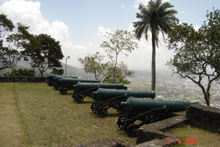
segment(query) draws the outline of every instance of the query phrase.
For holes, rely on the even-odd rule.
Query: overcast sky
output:
[[[97,50],[104,54],[103,50],[99,47],[104,39],[104,35],[106,31],[110,32],[114,32],[118,29],[125,29],[132,30],[132,24],[136,19],[136,14],[138,11],[137,7],[141,3],[147,4],[149,0],[0,0],[0,12],[5,14],[15,23],[19,22],[30,27],[30,32],[36,34],[47,33],[60,42],[64,56],[71,56],[68,60],[68,64],[79,67],[82,67],[78,61],[78,58],[94,54]],[[206,10],[212,10],[214,6],[216,9],[220,9],[220,0],[165,0],[170,2],[178,12],[177,16],[181,22],[186,22],[193,25],[196,29],[203,24],[201,23],[205,20]],[[123,61],[128,65],[129,69],[135,69],[150,70],[151,64],[151,52],[152,50],[150,38],[148,42],[144,39],[138,40],[138,48],[130,54],[127,58],[123,56],[119,58]],[[166,45],[161,38],[159,48],[157,48],[157,53],[156,57],[157,63],[157,70],[166,69],[165,63],[172,57],[172,53],[167,49]],[[64,58],[62,62],[66,62]]]

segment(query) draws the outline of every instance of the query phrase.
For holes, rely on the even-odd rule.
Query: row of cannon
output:
[[[61,94],[66,94],[70,90],[74,91],[72,96],[73,100],[77,103],[83,103],[85,97],[91,97],[94,101],[91,105],[91,111],[95,114],[102,117],[107,115],[109,107],[116,109],[119,114],[117,122],[118,127],[123,130],[126,131],[129,136],[135,136],[136,130],[142,126],[142,125],[147,124],[168,118],[174,115],[174,112],[183,111],[187,108],[186,107],[192,104],[200,104],[197,102],[171,101],[158,99],[154,99],[156,94],[152,91],[128,90],[127,87],[120,83],[116,84],[108,83],[101,83],[97,80],[90,80],[80,79],[76,77],[67,77],[56,75],[51,75],[47,77],[47,82],[48,86],[53,86],[55,90],[59,90]]]

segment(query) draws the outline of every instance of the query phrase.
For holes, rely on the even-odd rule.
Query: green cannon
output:
[[[174,112],[185,111],[186,107],[192,104],[199,104],[198,102],[194,102],[176,101],[172,101],[157,99],[149,99],[143,98],[143,99],[131,97],[129,97],[126,102],[121,102],[120,104],[120,108],[122,108],[126,109],[126,112],[122,115],[120,115],[117,121],[117,124],[119,128],[125,131],[126,131],[129,136],[135,136],[136,132],[137,129],[143,125],[169,118],[170,117],[174,116]]]
[[[50,75],[48,76],[47,77],[47,82],[48,86],[53,86],[54,80],[55,79],[59,77],[62,78],[64,76],[60,75]]]
[[[128,88],[121,83],[117,84],[103,83],[86,83],[78,82],[77,84],[73,86],[74,92],[72,96],[74,100],[78,103],[82,103],[84,98],[84,97],[88,96],[93,98],[93,92],[98,91],[96,90],[100,88],[115,89],[126,89]]]
[[[59,90],[59,88],[61,85],[61,84],[62,79],[77,79],[77,77],[63,76],[55,76],[57,77],[53,77],[53,82],[52,86],[53,86],[55,90]]]
[[[99,81],[97,80],[92,80],[80,79],[66,78],[64,79],[60,79],[60,83],[59,88],[58,88],[61,94],[66,94],[68,90],[73,90],[75,89],[74,85],[75,85],[79,82],[95,83],[99,83]]]
[[[148,98],[154,98],[155,96],[155,92],[150,91],[146,91],[128,90],[108,89],[107,89],[100,88],[95,92],[93,92],[94,103],[92,103],[91,108],[92,112],[100,116],[104,116],[107,114],[107,110],[112,107],[113,108],[117,110],[119,114],[124,112],[124,110],[120,108],[119,109],[120,102],[125,101],[126,101],[128,97],[133,96],[133,97]]]
[[[52,86],[52,81],[54,76],[55,77],[58,75],[50,75],[48,76],[47,77],[47,82],[48,86]]]

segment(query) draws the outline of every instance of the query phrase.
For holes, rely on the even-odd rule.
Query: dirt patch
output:
[[[14,146],[12,147],[21,146],[25,146],[24,133],[24,132],[22,129],[21,121],[17,107],[16,102],[14,90],[14,84],[10,83],[0,83],[0,146],[3,147],[9,147]]]

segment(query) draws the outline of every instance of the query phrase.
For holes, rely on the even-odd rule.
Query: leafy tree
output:
[[[23,47],[26,49],[22,52],[27,58],[25,59],[29,62],[34,69],[37,68],[39,71],[41,76],[43,77],[44,72],[46,72],[48,68],[49,69],[56,67],[57,68],[61,67],[61,63],[59,60],[63,58],[63,56],[60,44],[59,43],[59,42],[52,38],[48,35],[44,34],[37,35],[33,35],[26,32],[26,29],[23,29],[23,33],[28,41],[29,42],[23,43]]]
[[[220,44],[219,40],[220,36],[220,10],[215,10],[212,12],[207,12],[207,19],[199,30],[197,31],[190,25],[186,24],[186,23],[178,25],[174,28],[170,34],[168,39],[169,43],[168,48],[175,51],[174,58],[169,61],[169,65],[173,68],[175,73],[179,74],[183,78],[188,78],[200,87],[203,93],[206,104],[209,106],[210,104],[211,93],[210,92],[212,83],[216,80],[218,80],[220,76],[220,65],[219,67],[220,59]]]
[[[6,15],[2,14],[0,14],[0,67],[1,65],[0,70],[1,70],[5,68],[8,68],[9,65],[8,64],[7,57],[6,59],[5,55],[7,51],[7,49],[8,48],[4,47],[3,43],[5,35],[12,31],[14,27],[14,26],[11,20],[6,17]]]
[[[23,25],[18,23],[18,33],[8,35],[8,38],[7,36],[6,40],[8,44],[8,45],[5,51],[5,55],[8,61],[8,63],[11,67],[13,72],[14,69],[15,71],[15,68],[18,62],[21,60],[22,56],[21,51],[24,49],[22,45],[24,41],[23,39],[23,35],[21,34],[20,29],[25,27],[27,27]]]
[[[144,34],[146,40],[148,40],[148,31],[152,32],[151,33],[152,39],[152,85],[152,90],[155,91],[156,85],[156,46],[158,46],[158,40],[159,42],[158,36],[160,31],[163,35],[170,32],[172,27],[178,19],[174,16],[177,12],[176,10],[172,9],[173,5],[172,5],[168,2],[166,2],[162,3],[162,0],[150,0],[146,8],[144,5],[140,4],[139,7],[140,12],[136,16],[139,20],[135,22],[134,23],[135,33],[136,37],[140,40],[143,34]]]
[[[107,41],[103,41],[103,43],[99,46],[101,47],[106,51],[108,58],[109,56],[111,68],[112,78],[113,81],[118,82],[117,75],[117,71],[119,67],[118,64],[118,59],[120,54],[125,54],[127,57],[129,52],[131,53],[136,47],[137,49],[137,44],[135,40],[134,41],[134,36],[131,32],[124,30],[117,30],[114,34],[112,33],[107,33],[106,36],[108,40],[108,43]]]
[[[95,52],[97,53],[91,56],[87,56],[83,58],[79,58],[79,60],[84,67],[84,71],[87,73],[93,73],[96,80],[98,80],[102,81],[104,79],[107,72],[107,67],[108,63],[102,63],[104,58],[104,56],[100,55],[100,53],[99,52]]]

